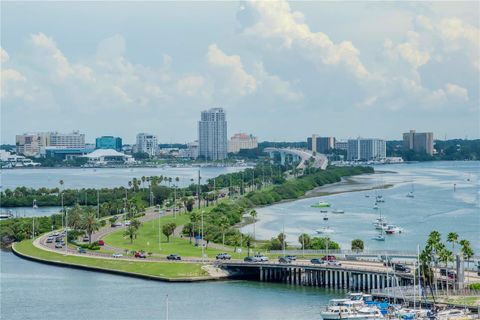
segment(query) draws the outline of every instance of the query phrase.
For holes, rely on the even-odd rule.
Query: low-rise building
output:
[[[29,159],[24,156],[13,154],[11,152],[3,150],[0,150],[0,159],[1,167],[4,168],[25,167],[35,166],[39,166],[41,164],[35,162],[30,159]]]
[[[108,136],[102,136],[96,138],[95,149],[112,149],[117,151],[121,151],[122,149],[122,140],[120,137]]]
[[[180,149],[179,152],[178,156],[183,158],[196,159],[198,158],[199,152],[199,144],[197,140],[196,141],[188,143],[187,144],[187,148],[183,149]]]
[[[88,164],[96,166],[113,165],[126,164],[130,164],[135,162],[132,156],[117,151],[113,149],[98,149],[84,156],[88,159]]]
[[[254,149],[258,147],[258,142],[256,137],[250,134],[242,133],[235,133],[228,142],[228,153],[238,153],[240,150],[245,149]]]

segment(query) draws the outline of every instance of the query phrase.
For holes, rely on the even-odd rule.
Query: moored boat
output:
[[[323,208],[332,206],[328,203],[323,201],[321,201],[315,204],[311,205],[311,207],[316,208]]]

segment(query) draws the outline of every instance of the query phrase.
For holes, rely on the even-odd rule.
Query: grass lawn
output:
[[[47,260],[70,263],[80,265],[97,267],[105,269],[131,272],[140,274],[170,278],[179,278],[205,276],[209,275],[205,271],[201,269],[201,264],[185,263],[159,262],[129,261],[121,260],[112,260],[96,258],[72,256],[67,256],[57,253],[39,249],[32,244],[32,240],[26,240],[14,244],[15,249],[23,254]]]
[[[437,300],[445,303],[449,303],[454,304],[471,306],[478,305],[480,302],[480,297],[478,296],[452,296],[450,297],[436,297]]]

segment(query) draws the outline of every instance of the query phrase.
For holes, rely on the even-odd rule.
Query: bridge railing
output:
[[[330,250],[307,250],[295,249],[293,250],[285,250],[285,254],[290,255],[303,255],[301,254],[310,255],[342,255],[375,256],[381,257],[398,256],[406,256],[417,257],[417,253],[413,251],[395,250],[391,250],[387,251],[383,250]],[[271,250],[270,253],[275,254],[283,254],[283,250]]]

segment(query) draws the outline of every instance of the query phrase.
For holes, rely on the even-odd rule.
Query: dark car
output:
[[[46,243],[52,243],[53,242],[53,238],[49,237],[48,239],[47,237]]]
[[[225,253],[219,253],[221,254],[217,254],[216,257],[217,260],[230,260],[231,258],[231,256],[229,254]]]
[[[140,252],[135,252],[134,257],[137,258],[141,258],[145,259],[146,257],[146,255],[144,253]]]
[[[80,253],[86,253],[87,251],[83,248],[79,248],[78,251]]]
[[[309,261],[313,264],[324,264],[325,262],[325,261],[319,258],[314,258]]]
[[[409,273],[411,272],[411,269],[401,264],[394,264],[394,267],[393,267],[395,271]]]
[[[171,255],[167,256],[167,260],[181,260],[181,257],[179,255],[173,254],[169,254]]]
[[[292,261],[296,261],[297,257],[293,255],[286,255],[285,257],[291,260]]]
[[[284,257],[279,257],[278,262],[279,260],[279,263],[289,264],[293,261],[286,256]]]
[[[55,242],[58,243],[63,241],[63,237],[59,236],[55,238]]]
[[[457,276],[455,271],[453,270],[448,270],[445,268],[441,268],[440,270],[440,274],[443,276],[447,276],[447,272],[448,274],[448,278],[454,280],[456,280]]]
[[[336,261],[336,257],[332,255],[327,255],[321,258],[323,259],[321,260],[326,261]]]
[[[56,243],[55,246],[55,248],[61,248],[64,246],[60,243]]]

